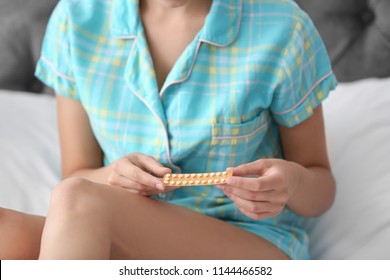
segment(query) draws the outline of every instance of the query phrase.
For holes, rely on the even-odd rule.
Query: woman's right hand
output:
[[[158,162],[151,156],[139,153],[133,153],[119,159],[112,164],[111,173],[108,178],[108,183],[113,186],[121,187],[131,192],[146,196],[150,196],[166,192],[177,188],[179,187],[172,187],[164,186],[161,179],[166,173],[172,173],[171,169],[165,167]]]

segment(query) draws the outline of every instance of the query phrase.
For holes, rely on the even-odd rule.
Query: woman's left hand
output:
[[[265,219],[279,214],[284,208],[292,194],[294,189],[299,183],[299,171],[303,167],[295,163],[280,159],[260,159],[260,160],[228,169],[233,171],[233,176],[227,179],[227,184],[223,185],[217,185],[216,187],[222,190],[234,203],[243,214],[255,220]]]

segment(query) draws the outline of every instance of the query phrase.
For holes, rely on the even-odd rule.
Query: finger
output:
[[[244,209],[240,208],[238,209],[245,215],[250,218],[254,220],[261,220],[273,217],[275,214],[267,212],[261,213],[252,213]]]
[[[229,187],[242,189],[254,192],[266,191],[270,191],[274,189],[275,181],[274,183],[273,176],[269,175],[267,176],[257,177],[253,178],[243,177],[232,176],[227,178],[226,182],[227,184],[223,187],[225,188]]]
[[[132,159],[136,165],[149,172],[159,177],[163,177],[165,174],[172,173],[172,170],[164,166],[159,162],[157,161],[152,157],[148,155],[142,154],[136,154],[136,156]]]
[[[149,196],[157,195],[163,193],[165,193],[164,192],[157,189],[153,189],[143,190],[137,189],[133,187],[115,186],[113,187],[120,187],[127,191],[138,195],[146,196],[150,197]]]
[[[132,180],[124,176],[117,174],[114,175],[109,177],[108,181],[110,185],[115,186],[116,186],[128,189],[132,189],[138,191],[156,190],[156,188],[151,186],[143,185]]]
[[[180,188],[180,186],[165,186],[164,190],[162,190],[148,186],[138,184],[124,177],[122,177],[124,181],[124,182],[128,182],[126,183],[120,182],[112,185],[116,187],[121,187],[128,191],[145,196],[149,196],[156,195],[174,190]]]
[[[180,186],[167,186],[162,190],[152,187],[144,185],[138,184],[136,182],[132,181],[127,178],[123,176],[116,176],[115,179],[111,179],[110,185],[114,186],[115,187],[120,187],[130,192],[138,194],[145,196],[150,196],[159,194],[174,190],[178,188],[180,188]]]
[[[162,190],[166,189],[165,188],[161,180],[146,172],[137,166],[129,162],[129,164],[123,164],[118,167],[118,173],[123,176],[131,180],[135,185],[137,189],[146,189],[151,188],[149,187],[156,188]]]
[[[271,165],[271,161],[267,159],[262,159],[249,163],[240,165],[236,167],[227,168],[229,169],[227,170],[232,170],[234,176],[242,176],[259,175],[257,176],[263,175],[266,171]]]
[[[270,213],[274,213],[276,210],[276,206],[269,202],[255,202],[246,200],[232,194],[227,195],[234,203],[238,208],[241,208],[251,213],[258,214],[265,213],[269,212]]]
[[[275,191],[271,190],[272,191],[250,191],[245,189],[233,187],[229,185],[226,185],[223,191],[224,191],[225,194],[232,194],[246,200],[253,201],[266,201],[270,202],[273,198],[274,195],[275,197]]]
[[[130,187],[133,183],[133,181],[126,177],[119,174],[115,172],[109,176],[108,181],[109,185],[115,186],[126,187]]]
[[[288,200],[288,195],[285,193],[272,190],[273,191],[255,192],[249,192],[241,189],[233,188],[233,192],[229,192],[229,190],[224,190],[225,195],[245,201],[250,202],[264,202],[269,203],[271,211],[277,212],[281,211],[285,206]]]

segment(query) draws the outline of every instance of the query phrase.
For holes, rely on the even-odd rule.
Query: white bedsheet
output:
[[[329,155],[338,186],[335,204],[329,211],[319,218],[306,222],[311,240],[311,253],[314,259],[390,259],[390,79],[369,79],[347,84],[341,84],[324,103],[324,111]],[[55,101],[53,97],[0,91],[0,206],[37,214],[46,214],[51,189],[57,184],[60,176],[60,160],[55,109]]]

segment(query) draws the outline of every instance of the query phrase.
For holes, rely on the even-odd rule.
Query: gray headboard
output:
[[[35,92],[42,92],[45,88],[34,76],[35,65],[39,57],[41,44],[48,19],[52,11],[58,0],[0,0],[0,88],[6,89]]]
[[[310,15],[323,38],[331,58],[335,73],[339,81],[351,81],[368,77],[386,77],[390,76],[390,0],[296,0],[297,3]]]
[[[390,0],[295,0],[299,5],[310,15],[323,38],[331,58],[338,80],[344,82],[369,77],[381,77],[390,76]],[[33,75],[36,62],[38,58],[46,23],[53,8],[58,0],[0,0],[0,88],[37,92],[41,92],[46,89]]]

